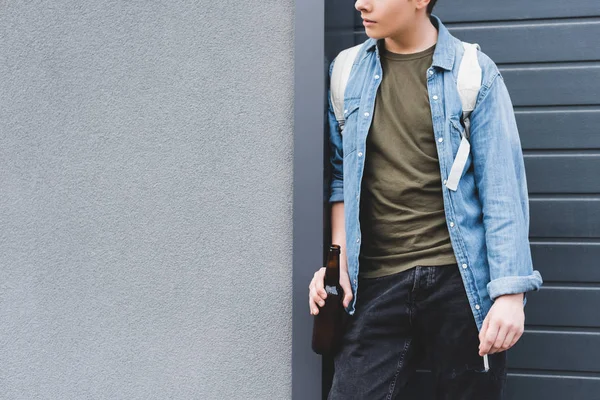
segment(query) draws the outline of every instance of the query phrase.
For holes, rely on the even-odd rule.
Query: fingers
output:
[[[519,339],[523,332],[523,326],[518,324],[492,318],[483,322],[486,328],[484,333],[483,325],[480,334],[481,342],[479,355],[492,354],[510,349]]]
[[[497,337],[496,338],[489,353],[490,354],[505,350],[503,347],[503,345],[509,332],[509,327],[505,325],[501,325],[499,328]]]
[[[315,282],[315,286],[316,292],[323,300],[327,297],[327,294],[325,290],[324,285],[325,272],[326,268],[322,267],[314,274],[313,281]]]
[[[317,315],[319,312],[319,307],[320,307],[324,306],[325,302],[323,298],[322,298],[313,291],[312,289],[309,295],[309,305],[310,313],[313,315]]]
[[[323,267],[316,271],[309,286],[309,308],[311,315],[317,315],[319,312],[319,307],[322,307],[325,303],[325,299],[328,297],[324,287],[325,267]],[[344,292],[343,303],[344,307],[348,307],[353,298],[352,288],[349,279],[347,269],[340,268],[340,278],[339,282]]]
[[[501,351],[507,350],[512,347],[513,343],[514,343],[514,339],[516,335],[516,331],[512,330],[509,330],[504,341],[501,346]]]
[[[343,306],[347,308],[352,300],[353,296],[350,290],[344,290],[345,295],[344,296],[343,302]]]
[[[524,328],[521,324],[521,326],[513,326],[509,327],[508,332],[504,341],[502,344],[501,351],[507,350],[514,346],[523,334]]]
[[[516,333],[512,339],[511,344],[510,342],[509,348],[514,346],[519,339],[520,339],[524,332],[524,325],[520,325],[516,331]]]
[[[492,347],[495,342],[499,332],[499,326],[495,319],[490,318],[485,334],[483,335],[483,339],[480,343],[479,351],[479,355],[482,356],[489,353]]]
[[[318,305],[322,307],[325,303],[325,298],[328,296],[324,288],[324,278],[325,268],[323,267],[318,270],[314,275],[309,286],[309,309],[311,315],[316,315],[319,313],[319,309]]]
[[[480,351],[480,355],[484,355],[481,353],[482,343],[483,343],[487,333],[487,331],[489,327],[490,313],[484,320],[482,327],[479,333],[479,337],[480,345],[479,347]]]
[[[348,306],[352,300],[353,296],[352,290],[348,276],[347,272],[341,271],[340,272],[340,279],[339,281],[342,288],[344,292],[344,296],[343,303],[344,307],[348,307]]]
[[[309,304],[310,314],[313,315],[317,315],[319,312],[319,307],[317,306],[322,306],[320,302],[319,301],[323,302],[322,301],[324,300],[319,300],[315,301],[314,297],[310,296],[309,297]]]

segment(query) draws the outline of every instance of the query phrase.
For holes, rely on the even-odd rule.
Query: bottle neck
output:
[[[339,282],[340,272],[339,267],[340,251],[340,247],[337,245],[332,245],[329,250],[328,255],[326,267],[325,279],[325,283],[330,286],[337,285]]]
[[[325,279],[325,283],[330,286],[334,286],[338,284],[340,275],[339,272],[339,268],[332,268],[328,267],[326,270]]]

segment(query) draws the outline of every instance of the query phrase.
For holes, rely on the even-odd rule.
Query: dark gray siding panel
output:
[[[452,1],[439,1],[435,8],[434,13],[440,17],[444,23],[451,27],[459,24],[463,25],[475,22],[490,22],[505,23],[510,20],[510,24],[517,21],[561,18],[569,18],[586,19],[590,17],[600,16],[600,3],[596,0],[585,0],[574,3],[567,3],[562,0],[550,0],[542,2],[536,2],[525,8],[523,1],[515,0],[498,1],[494,0],[479,0],[474,11],[473,0],[454,0]],[[356,28],[362,30],[360,15],[357,12],[354,19]]]
[[[537,269],[543,270],[544,274],[543,278],[545,283],[559,282],[577,282],[600,283],[600,243],[588,243],[579,241],[568,243],[556,241],[543,242],[537,241],[531,241],[531,245],[533,261]]]
[[[596,376],[579,376],[566,373],[540,374],[542,373],[529,374],[527,373],[509,373],[507,388],[507,399],[511,400],[532,399],[561,400],[566,398],[570,399],[585,400],[598,400],[598,393],[600,393],[600,377]],[[568,397],[558,397],[563,394],[568,394]]]
[[[600,46],[598,46],[598,37],[600,37],[600,21],[596,20],[588,21],[579,21],[575,20],[559,23],[538,22],[540,23],[481,24],[465,27],[450,28],[451,33],[462,40],[473,41],[479,44],[484,52],[492,58],[497,64],[509,63],[594,60],[600,58]],[[518,43],[518,46],[507,46],[506,43]]]
[[[594,153],[590,154],[574,152],[576,153],[558,154],[554,153],[538,154],[531,154],[525,155],[525,160],[528,185],[530,193],[600,193],[600,153]]]
[[[353,3],[341,0],[328,0],[324,2],[326,23],[325,32],[325,43],[326,61],[329,62],[335,58],[339,51],[352,46],[356,43],[353,31],[354,21],[356,11],[353,6]]]
[[[567,196],[568,197],[551,199],[547,198],[541,199],[530,199],[530,212],[531,218],[530,235],[539,238],[592,238],[596,239],[600,238],[600,198],[574,198]]]
[[[514,347],[514,351],[510,353],[510,365],[514,368],[536,370],[549,370],[558,369],[562,371],[583,372],[596,372],[598,368],[598,359],[600,359],[600,332],[584,332],[573,330],[555,331],[531,330],[526,332]],[[561,396],[551,399],[567,399]]]
[[[600,136],[599,132],[600,122],[600,108],[563,107],[561,108],[516,108],[516,116],[522,145],[524,150],[531,149],[600,149]]]
[[[596,64],[566,65],[547,65],[512,67],[501,67],[500,69],[510,93],[514,106],[590,105],[596,105],[600,104],[598,88],[600,81],[600,63]]]
[[[527,313],[526,318],[527,324],[560,327],[577,327],[600,328],[600,312],[597,311],[600,304],[600,287],[581,287],[572,284],[560,286],[545,284],[539,292],[529,298],[526,307]]]
[[[325,34],[335,33],[341,31],[350,32],[353,28],[355,21],[356,10],[353,5],[354,3],[342,0],[328,0],[323,3],[325,8],[324,10],[326,21]]]
[[[598,393],[600,393],[600,377],[589,373],[582,373],[576,374],[564,371],[551,373],[545,372],[531,372],[514,368],[514,372],[509,372],[505,400],[562,400],[566,399],[589,400],[598,400]],[[408,394],[401,400],[423,400],[434,399],[434,382],[432,374],[428,371],[418,370],[414,378],[407,388]],[[568,393],[569,397],[559,397],[563,393]]]
[[[503,20],[518,20],[548,18],[558,18],[579,17],[600,16],[600,2],[596,0],[583,0],[575,2],[567,2],[563,0],[551,0],[524,2],[520,0],[479,0],[475,3],[471,0],[455,0],[451,1],[439,1],[434,10],[446,22],[486,21]]]

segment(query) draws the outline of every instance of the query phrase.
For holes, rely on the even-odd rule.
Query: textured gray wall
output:
[[[0,399],[285,399],[291,396],[292,163],[293,149],[293,2],[289,0],[237,1],[60,1],[0,2]]]

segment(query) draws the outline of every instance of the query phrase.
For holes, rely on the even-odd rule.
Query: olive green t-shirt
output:
[[[427,86],[427,70],[431,66],[435,45],[423,51],[410,54],[399,54],[385,51],[383,41],[379,41],[383,73],[376,99],[372,124],[367,137],[364,172],[361,184],[360,221],[362,240],[359,257],[360,275],[368,278],[383,276],[403,271],[419,265],[438,266],[456,263],[446,223],[442,193],[442,185]]]

